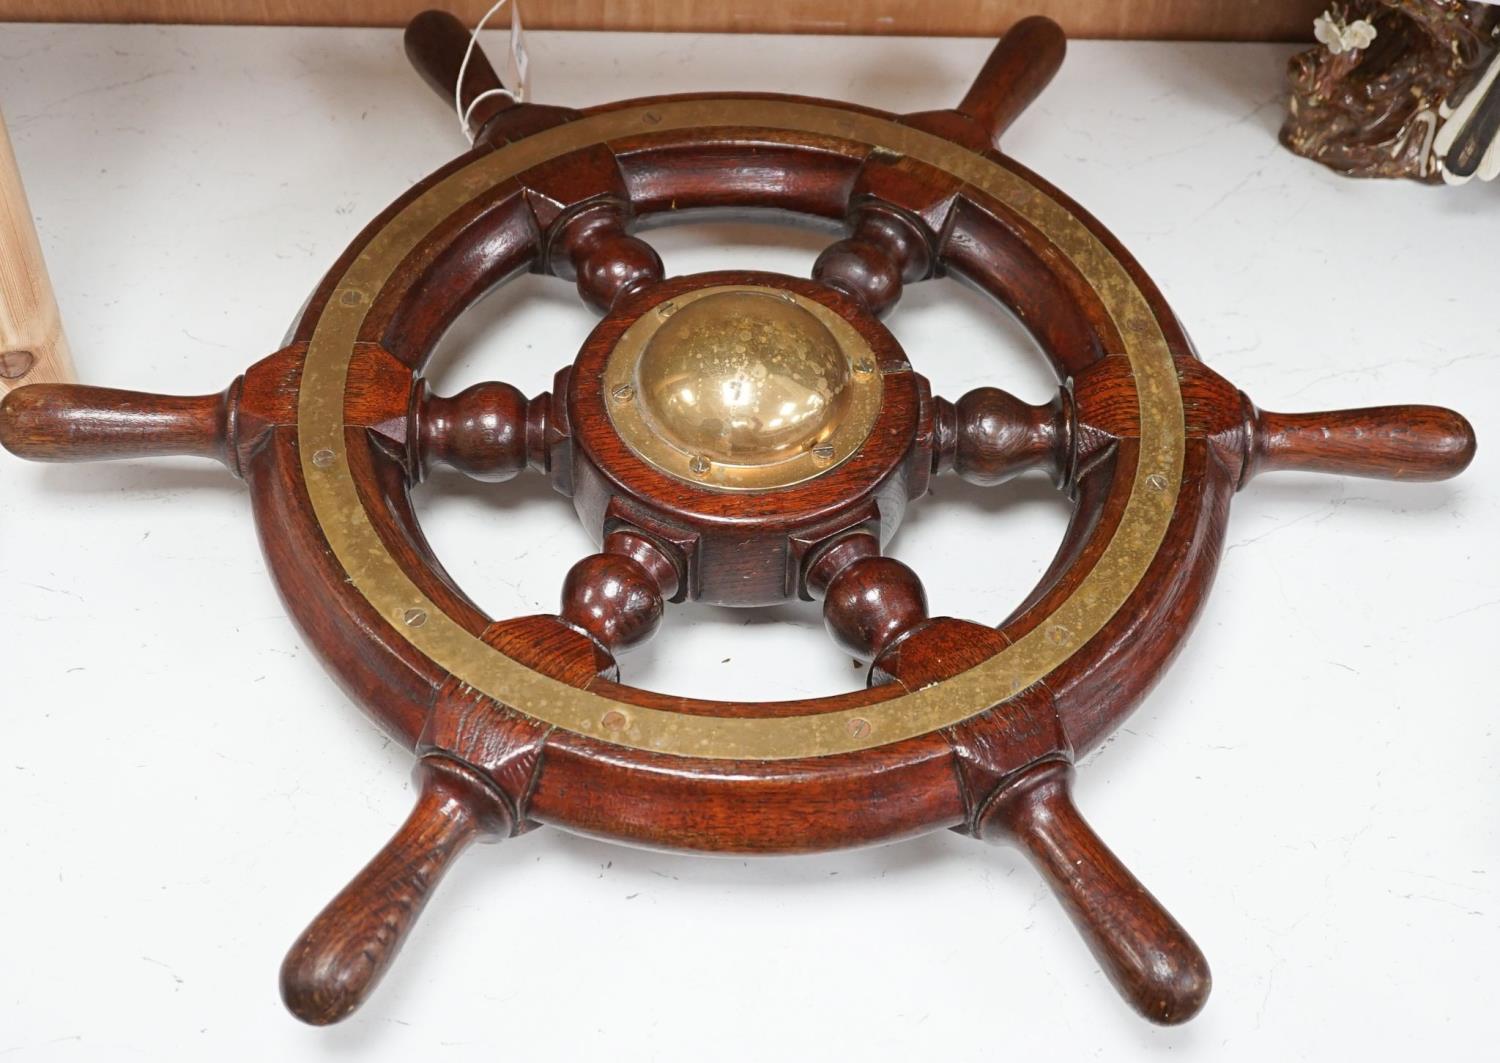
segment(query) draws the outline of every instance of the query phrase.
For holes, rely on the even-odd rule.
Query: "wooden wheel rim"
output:
[[[368,239],[334,284],[313,325],[299,392],[297,420],[301,473],[318,524],[351,589],[389,623],[397,636],[458,681],[517,712],[556,728],[640,751],[707,760],[798,760],[866,750],[933,732],[980,714],[1044,679],[1087,647],[1141,583],[1174,521],[1185,456],[1183,408],[1172,351],[1151,303],[1126,267],[1078,215],[1014,169],[941,138],[870,113],[822,103],[736,96],[623,104],[532,135],[475,158],[420,190]],[[860,151],[897,154],[950,174],[970,190],[1035,227],[1092,289],[1115,328],[1134,380],[1140,423],[1139,447],[1127,501],[1107,544],[1083,580],[1037,624],[987,661],[934,686],[857,707],[801,715],[748,718],[681,714],[622,701],[538,673],[485,643],[420,589],[385,547],[357,490],[348,459],[343,413],[346,381],[362,322],[398,265],[446,218],[520,173],[571,152],[628,138],[670,139],[676,134],[749,129],[842,142]]]
[[[1047,19],[1024,19],[996,47],[958,108],[901,117],[792,96],[672,97],[579,111],[500,102],[499,79],[454,17],[429,11],[408,27],[408,54],[438,92],[481,104],[469,126],[477,148],[417,185],[367,228],[320,285],[288,343],[216,396],[150,395],[77,385],[21,387],[0,404],[0,444],[26,458],[67,460],[178,453],[217,458],[249,482],[264,553],[290,613],[351,696],[418,751],[418,801],[389,843],[312,922],[282,966],[282,995],[297,1016],[322,1024],[347,1016],[376,984],[449,861],[477,837],[517,834],[540,822],[652,845],[738,852],[808,851],[890,839],[944,825],[1026,848],[1125,997],[1148,1019],[1179,1023],[1201,1009],[1212,981],[1203,953],[1089,827],[1070,798],[1072,764],[1138,702],[1184,640],[1214,575],[1233,491],[1259,472],[1296,469],[1417,480],[1456,476],[1475,455],[1474,429],[1455,411],[1421,404],[1293,415],[1264,411],[1202,363],[1160,293],[1104,226],[990,146],[1057,70],[1064,38]],[[632,314],[713,282],[794,290],[839,313],[883,351],[884,401],[866,440],[824,476],[756,493],[745,507],[700,503],[700,485],[647,483],[607,416],[601,367]],[[794,595],[822,598],[825,624],[842,648],[873,661],[870,689],[805,702],[713,702],[654,693],[614,682],[614,655],[650,635],[670,597],[752,606]],[[1054,561],[1026,601],[997,629],[928,612],[919,576],[881,549],[904,509],[940,471],[990,486],[1028,469],[1045,470],[1074,496],[1075,510]],[[493,622],[449,580],[418,528],[408,491],[433,463],[499,481],[527,467],[548,472],[603,547],[568,571],[559,612]],[[417,376],[441,333],[482,292],[527,267],[577,280],[579,296],[608,314],[549,393],[530,399],[499,381],[436,397]],[[992,387],[936,398],[874,316],[895,305],[903,285],[945,269],[966,277],[1023,319],[1065,384],[1050,404],[1035,407]],[[809,281],[741,271],[666,278],[658,254],[628,231],[634,217],[752,205],[844,221],[848,235],[820,253]],[[686,377],[712,387],[729,380],[704,352],[752,353],[761,369],[812,341],[784,319],[786,339],[688,347]]]

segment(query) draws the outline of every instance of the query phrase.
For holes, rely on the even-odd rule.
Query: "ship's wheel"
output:
[[[1183,642],[1215,572],[1232,495],[1258,472],[1298,469],[1417,480],[1454,476],[1476,447],[1470,424],[1452,411],[1419,405],[1294,416],[1264,412],[1202,363],[1156,287],[1100,223],[996,147],[1006,128],[1055,73],[1065,42],[1055,23],[1029,18],[1002,39],[958,108],[897,116],[826,100],[764,95],[658,97],[581,110],[511,102],[481,54],[469,62],[459,96],[471,109],[472,149],[419,183],[365,228],[320,284],[286,344],[214,397],[167,397],[61,384],[19,388],[0,407],[0,443],[25,458],[70,461],[157,454],[214,456],[248,483],[266,559],[290,612],[350,695],[417,753],[418,802],[391,841],[309,927],[282,967],[283,998],[298,1017],[320,1024],[346,1017],[374,987],[448,863],[470,842],[547,824],[646,845],[741,853],[799,852],[874,842],[944,827],[1021,845],[1033,858],[1124,995],[1146,1018],[1171,1024],[1192,1017],[1209,993],[1209,968],[1193,941],[1085,824],[1069,796],[1073,759],[1097,744],[1143,696]],[[871,666],[866,689],[803,702],[705,701],[634,688],[621,680],[616,656],[651,635],[668,603],[690,599],[739,607],[819,599],[832,638]],[[1035,589],[998,628],[928,613],[919,574],[881,552],[908,508],[943,474],[990,486],[1040,468],[1074,504],[1058,555]],[[432,556],[414,517],[409,494],[439,462],[496,483],[524,474],[547,476],[601,545],[567,574],[558,613],[496,620],[477,609]],[[423,366],[445,328],[487,291],[525,270],[566,278],[603,317],[550,392],[529,399],[502,382],[438,397],[422,381]],[[1053,402],[1032,407],[993,387],[938,398],[882,321],[906,286],[946,274],[975,284],[1025,322],[1062,383]],[[659,256],[631,230],[644,217],[752,207],[841,222],[848,234],[819,255],[810,279],[742,271],[666,277]],[[429,11],[407,28],[408,53],[425,78],[451,98],[469,36],[453,17]]]

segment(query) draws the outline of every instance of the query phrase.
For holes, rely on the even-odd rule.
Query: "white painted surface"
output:
[[[1097,213],[1156,276],[1209,362],[1273,410],[1428,400],[1463,408],[1480,430],[1481,455],[1463,480],[1426,486],[1306,477],[1265,478],[1237,499],[1220,580],[1185,654],[1136,716],[1080,773],[1080,802],[1102,834],[1195,935],[1214,964],[1216,992],[1200,1019],[1179,1031],[1150,1028],[1119,1003],[1060,911],[1018,856],[945,833],[873,851],[752,862],[645,853],[545,831],[464,857],[368,1008],[340,1029],[307,1030],[281,1011],[274,980],[284,948],[407,812],[409,755],[382,738],[325,676],[287,620],[262,569],[243,488],[214,466],[186,461],[43,467],[0,457],[0,849],[0,904],[7,916],[0,975],[0,1059],[1153,1059],[1478,1058],[1491,1049],[1500,947],[1500,795],[1492,666],[1500,623],[1495,448],[1500,437],[1500,364],[1496,358],[1500,189],[1347,182],[1277,147],[1284,47],[1083,43],[1009,141],[1010,150]],[[348,31],[0,26],[0,89],[83,380],[183,394],[216,390],[276,343],[309,288],[370,215],[460,148],[450,109],[406,70],[396,33]],[[536,97],[569,105],[678,90],[779,88],[913,111],[956,101],[988,47],[983,41],[535,34],[530,39]],[[936,610],[998,621],[1039,574],[1056,543],[1065,512],[1043,483],[984,491],[944,481],[898,536],[895,551],[922,571]],[[529,480],[492,488],[446,478],[422,490],[423,521],[451,572],[497,616],[551,607],[564,571],[589,546],[568,505]],[[823,636],[811,607],[755,615],[685,607],[625,666],[631,680],[697,694],[775,698],[846,689],[858,676]],[[493,376],[541,391],[592,324],[563,282],[528,277],[482,305],[448,341],[435,378],[445,391]],[[917,366],[948,396],[987,381],[1039,402],[1051,383],[1015,328],[971,293],[944,282],[914,288],[891,322]],[[826,236],[719,224],[651,234],[673,271],[742,266],[805,271]]]

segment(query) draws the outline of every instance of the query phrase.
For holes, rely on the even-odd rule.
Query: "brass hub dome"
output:
[[[764,465],[783,459],[788,452],[822,443],[848,410],[850,366],[829,329],[803,307],[762,292],[726,291],[697,300],[671,316],[647,343],[636,367],[635,385],[645,422],[679,448],[725,464]]]
[[[656,306],[625,330],[604,372],[607,407],[616,430],[636,454],[665,471],[690,481],[726,489],[761,489],[789,485],[815,476],[849,457],[868,434],[880,407],[881,379],[869,345],[847,321],[820,303],[781,288],[747,285],[700,289]]]

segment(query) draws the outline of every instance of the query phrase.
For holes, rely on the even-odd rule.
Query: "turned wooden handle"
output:
[[[1477,444],[1473,428],[1463,416],[1449,409],[1423,405],[1404,405],[1303,414],[1283,414],[1249,408],[1247,460],[1241,483],[1260,473],[1281,470],[1299,470],[1398,480],[1427,481],[1447,479],[1461,473],[1473,459]]]
[[[404,35],[404,47],[409,60],[419,74],[450,106],[454,103],[455,89],[471,35],[469,28],[448,11],[428,10],[417,15],[408,23]],[[460,101],[464,110],[481,94],[503,88],[503,84],[483,50],[476,44],[465,71]],[[469,123],[470,133],[474,135],[496,114],[514,105],[514,101],[506,96],[491,96],[475,108]]]
[[[8,394],[0,404],[0,444],[15,455],[34,461],[65,462],[176,455],[211,457],[235,469],[231,443],[237,382],[221,394],[201,396],[166,396],[75,384],[40,384],[24,386]]]
[[[1060,485],[1068,474],[1072,447],[1072,412],[1065,392],[1045,406],[1033,406],[998,388],[980,387],[965,394],[955,404],[939,397],[936,401],[938,433],[934,461],[934,472],[952,471],[968,482],[987,486],[1002,483],[1031,469],[1043,469]]]
[[[1137,1011],[1153,1022],[1173,1025],[1188,1020],[1200,1010],[1212,988],[1207,960],[1186,932],[1115,856],[1082,818],[1071,798],[1072,765],[1062,761],[1047,761],[1025,769],[995,797],[980,818],[980,836],[1011,841],[1023,847],[1062,903],[1111,980]]]
[[[33,219],[4,122],[0,116],[0,393],[23,384],[72,381],[76,376],[40,246]]]
[[[332,1024],[348,1016],[365,1000],[388,969],[431,894],[457,855],[482,834],[509,834],[511,818],[470,770],[444,757],[428,756],[418,762],[419,797],[405,822],[377,856],[315,918],[289,952],[281,968],[280,987],[285,1004],[299,1019],[314,1025]]]
[[[1066,36],[1058,24],[1043,16],[1031,16],[1015,24],[996,45],[957,110],[985,126],[997,148],[1003,133],[1050,82],[1060,68],[1066,52]]]

